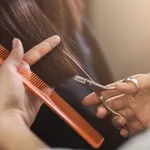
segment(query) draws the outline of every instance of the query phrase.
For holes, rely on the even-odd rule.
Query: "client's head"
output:
[[[49,37],[53,35],[57,34],[55,28],[49,19],[45,16],[36,3],[35,0],[0,0],[0,43],[4,46],[9,50],[11,50],[11,42],[14,37],[20,38],[24,46],[25,52],[37,44]],[[41,60],[32,67],[32,70],[51,86],[55,87],[56,86],[61,83],[65,81],[64,80],[69,78],[75,75],[76,73],[71,60],[63,53],[63,50],[69,49],[67,47],[63,42],[49,54],[47,55]]]

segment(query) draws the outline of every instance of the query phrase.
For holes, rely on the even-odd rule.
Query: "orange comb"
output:
[[[19,73],[21,74],[24,85],[33,93],[38,97],[52,110],[60,117],[69,125],[83,138],[93,147],[96,148],[100,147],[104,140],[100,133],[99,133],[86,121],[67,103],[56,93],[54,91],[49,97],[45,92],[44,94],[43,90],[48,89],[50,89],[50,87],[34,73],[32,71],[29,77],[29,71],[22,67],[19,69]],[[0,64],[2,64],[5,59],[9,56],[9,51],[1,45],[0,46]]]

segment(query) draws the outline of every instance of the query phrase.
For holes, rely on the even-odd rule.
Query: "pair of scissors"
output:
[[[102,85],[92,80],[88,79],[85,78],[77,75],[77,76],[74,77],[73,80],[77,81],[77,82],[88,86],[96,93],[99,98],[100,104],[103,104],[104,107],[113,114],[113,115],[122,117],[122,115],[115,111],[109,107],[108,107],[106,103],[107,101],[108,100],[104,100],[104,98],[101,93],[104,91],[116,90],[115,89],[115,87],[111,87]]]
[[[71,78],[79,83],[84,84],[88,86],[96,93],[99,98],[100,104],[104,104],[103,105],[106,109],[112,113],[112,115],[117,116],[123,117],[123,116],[109,107],[107,106],[106,101],[108,100],[104,100],[103,95],[102,97],[102,92],[105,91],[111,90],[115,90],[115,87],[112,87],[104,86],[92,80],[92,79],[89,75],[81,66],[72,56],[65,51],[63,51],[78,67],[87,77],[88,79],[85,78],[78,75],[74,76],[76,77]]]
[[[115,111],[108,106],[106,102],[109,100],[106,99],[105,101],[103,96],[102,93],[104,91],[108,91],[117,89],[115,87],[105,86],[98,83],[92,80],[92,79],[89,75],[81,66],[71,55],[64,51],[64,52],[78,67],[87,77],[88,78],[85,78],[81,76],[77,75],[75,77],[71,78],[79,83],[89,86],[97,95],[99,99],[100,104],[104,104],[102,105],[114,116],[112,117],[116,116],[126,118],[123,115]],[[129,77],[125,79],[121,82],[132,82],[137,88],[139,91],[139,84],[136,78],[132,77]],[[127,123],[122,127],[115,127],[120,130],[120,129],[124,129],[123,128],[128,130],[130,136],[130,129],[128,127],[128,120]]]

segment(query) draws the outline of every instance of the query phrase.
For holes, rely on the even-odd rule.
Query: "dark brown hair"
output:
[[[0,44],[1,44],[10,50],[11,48],[11,42],[14,37],[20,38],[24,46],[25,52],[35,45],[49,37],[53,35],[57,34],[55,28],[52,23],[44,14],[38,6],[35,0],[0,0]],[[64,82],[64,80],[69,78],[75,75],[76,73],[71,60],[67,58],[67,57],[63,52],[64,48],[65,50],[67,49],[65,44],[61,42],[61,44],[32,67],[32,70],[51,86],[55,87],[56,86],[63,82]]]
[[[82,25],[81,16],[83,12],[84,8],[84,1],[82,0],[38,0],[38,3],[40,7],[42,10],[53,23],[60,33],[66,36],[72,36],[73,32],[77,30],[82,30]]]

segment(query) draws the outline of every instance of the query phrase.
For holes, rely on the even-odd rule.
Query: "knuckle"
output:
[[[30,70],[30,67],[28,63],[24,61],[22,61],[21,66],[22,67],[26,69]]]
[[[132,110],[129,108],[127,108],[118,112],[125,117],[127,119],[129,119],[133,117],[134,116]]]
[[[115,101],[111,100],[107,101],[106,100],[106,105],[110,108],[112,109],[116,109],[116,105]]]
[[[124,104],[124,106],[128,106],[130,103],[130,101],[134,98],[130,95],[125,95],[124,97],[123,95],[123,100],[122,100]]]
[[[34,59],[40,59],[41,57],[41,55],[40,55],[38,46],[36,46],[32,48],[33,53],[37,55],[34,55]],[[37,56],[37,57],[36,58],[36,56]]]
[[[52,44],[49,42],[47,40],[43,41],[43,44],[50,50],[53,49],[53,48],[55,46],[54,43]],[[54,45],[54,46],[53,45]]]
[[[126,125],[127,121],[124,117],[117,117],[119,116],[112,118],[112,122],[115,127],[124,127]]]
[[[134,135],[139,132],[143,130],[143,128],[141,124],[137,121],[132,121],[134,122],[129,123],[129,128],[132,135]]]

